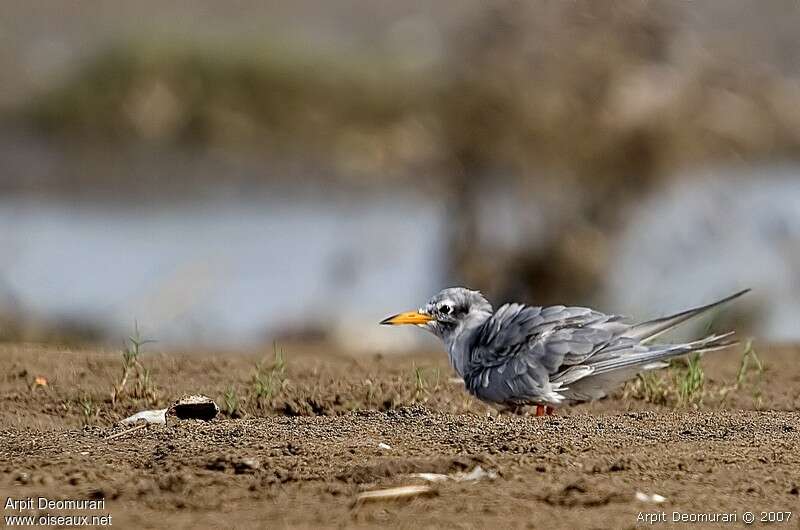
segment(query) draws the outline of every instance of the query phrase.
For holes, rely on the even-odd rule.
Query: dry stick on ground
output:
[[[148,424],[144,423],[145,424],[138,425],[129,429],[116,433],[105,438],[106,441],[123,436],[123,435],[139,430],[146,428]]]
[[[436,492],[432,487],[425,485],[410,485],[378,490],[368,491],[358,494],[356,501],[360,502],[386,500],[394,500],[418,496],[419,495],[432,494]]]

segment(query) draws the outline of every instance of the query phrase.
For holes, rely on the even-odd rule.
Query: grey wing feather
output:
[[[470,350],[470,357],[465,378],[468,389],[483,399],[498,402],[539,400],[556,401],[562,398],[555,390],[581,373],[583,378],[589,374],[586,369],[576,370],[558,380],[551,380],[551,376],[564,366],[576,366],[614,340],[615,333],[628,327],[618,323],[621,317],[603,314],[587,308],[558,306],[542,307],[508,304],[501,307],[480,329]]]
[[[464,377],[467,388],[481,399],[502,403],[554,403],[580,401],[602,397],[611,389],[640,371],[663,367],[669,358],[695,351],[711,351],[729,346],[735,342],[726,340],[731,334],[716,335],[684,344],[650,346],[642,343],[687,320],[748,292],[743,291],[721,301],[664,318],[632,326],[623,323],[620,316],[603,314],[588,308],[559,306],[541,307],[507,304],[501,307],[477,332],[469,350],[469,357]]]
[[[614,335],[613,327],[620,317],[605,315],[587,308],[556,306],[542,308],[517,304],[505,304],[482,326],[471,348],[470,364],[474,366],[489,366],[507,362],[513,356],[523,353],[556,370],[566,358],[569,364],[577,363],[599,347],[607,344]],[[606,328],[605,323],[613,324]]]

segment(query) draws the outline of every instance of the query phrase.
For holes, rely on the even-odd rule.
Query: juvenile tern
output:
[[[464,381],[467,390],[482,401],[508,408],[537,405],[536,414],[551,413],[554,407],[601,399],[627,380],[644,371],[666,367],[670,358],[690,353],[716,351],[737,343],[730,338],[734,332],[715,334],[686,343],[652,343],[659,336],[692,318],[707,312],[748,292],[743,290],[716,302],[669,316],[636,324],[626,323],[622,316],[605,314],[589,308],[558,306],[541,307],[512,303],[503,305],[495,312],[481,292],[461,287],[443,289],[420,309],[391,316],[380,322],[386,325],[416,325],[430,331],[444,342],[452,367]]]

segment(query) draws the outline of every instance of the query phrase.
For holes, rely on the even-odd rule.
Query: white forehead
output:
[[[461,287],[453,287],[442,290],[428,301],[428,306],[435,306],[444,303],[451,305],[471,300],[477,292]]]

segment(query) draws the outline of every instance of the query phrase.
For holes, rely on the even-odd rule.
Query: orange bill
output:
[[[380,324],[387,325],[414,325],[425,324],[435,319],[429,315],[415,311],[411,311],[398,314],[387,318],[380,322]]]

